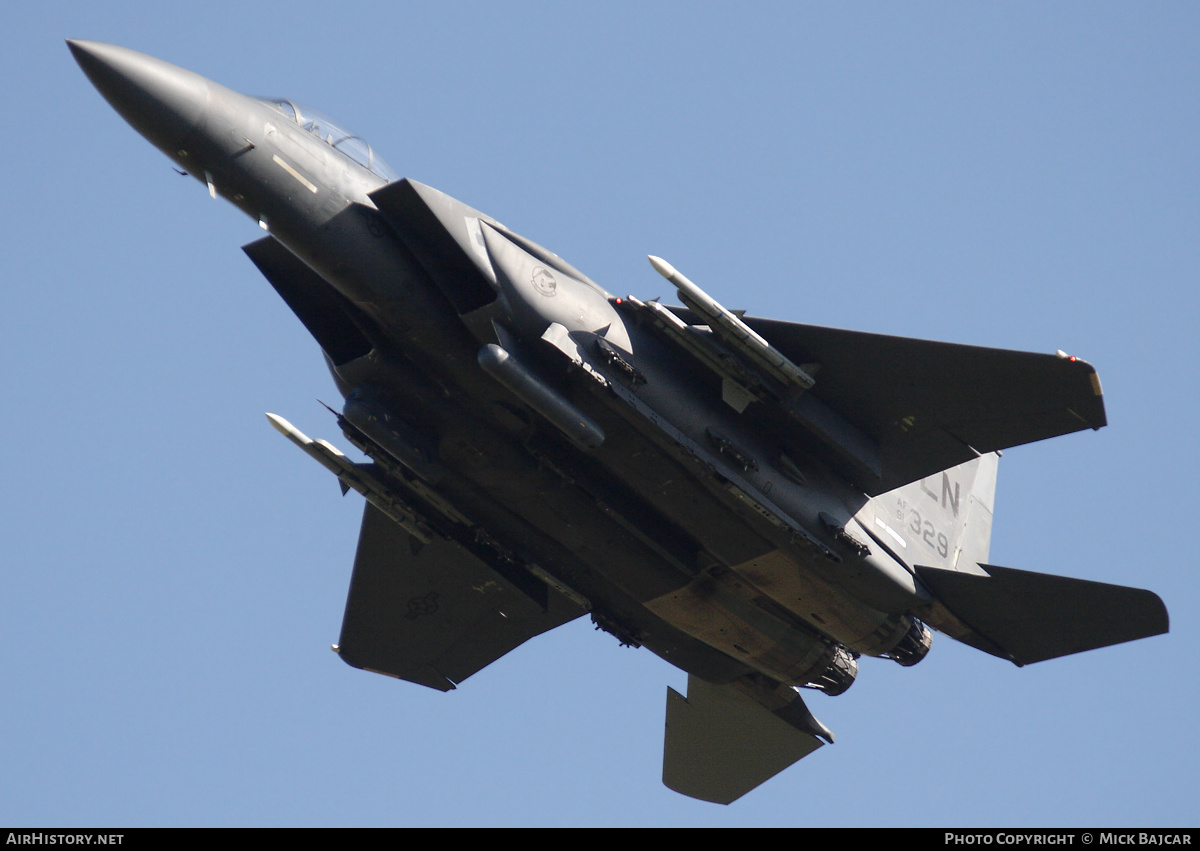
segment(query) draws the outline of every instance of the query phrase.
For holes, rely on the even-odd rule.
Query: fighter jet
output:
[[[296,100],[251,98],[156,58],[110,44],[67,42],[86,75],[117,112],[184,171],[252,217],[267,234],[243,249],[318,344],[345,404],[333,414],[345,438],[371,460],[362,464],[270,413],[270,423],[366,501],[337,653],[350,665],[446,692],[533,636],[586,614],[622,644],[644,647],[688,673],[687,696],[667,690],[663,780],[674,791],[727,804],[834,738],[800,697],[804,688],[840,695],[853,685],[862,656],[915,666],[930,652],[931,628],[1019,666],[1167,632],[1163,601],[1148,591],[997,566],[989,562],[993,499],[1000,450],[1106,424],[1101,386],[1093,366],[1073,356],[998,350],[752,318],[725,308],[663,258],[649,261],[677,290],[682,306],[613,295],[568,262],[478,210],[391,170],[366,141]]]

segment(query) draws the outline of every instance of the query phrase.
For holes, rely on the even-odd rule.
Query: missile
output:
[[[265,414],[272,426],[339,478],[346,474],[354,475],[353,465],[340,450],[324,441],[315,441],[295,428],[288,420],[269,412]]]
[[[706,320],[714,334],[753,364],[784,385],[805,392],[816,383],[811,375],[780,352],[730,311],[725,308],[662,258],[651,255],[647,257],[655,270],[677,287],[679,296],[686,306],[700,317]]]
[[[661,257],[649,256],[652,267],[678,288],[680,297],[701,322],[707,322],[711,333],[699,333],[669,309],[656,302],[644,303],[631,296],[624,301],[647,313],[654,326],[722,377],[722,399],[740,413],[753,401],[773,396],[779,407],[860,474],[876,479],[881,477],[880,449],[873,440],[816,397],[805,392],[815,385],[813,374],[817,365],[798,366],[748,326],[737,316],[719,304]]]
[[[435,534],[411,508],[384,482],[379,479],[367,466],[355,464],[338,449],[326,441],[312,439],[298,430],[287,420],[272,413],[266,413],[267,417],[272,426],[338,478],[343,487],[343,493],[350,488],[361,494],[372,504],[422,543],[428,543]]]

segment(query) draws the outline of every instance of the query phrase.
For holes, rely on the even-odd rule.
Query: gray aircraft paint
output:
[[[1019,665],[1167,631],[1163,602],[1147,591],[991,566],[988,557],[998,449],[1106,424],[1099,381],[1089,364],[1070,358],[899,338],[747,317],[726,309],[660,257],[650,261],[678,287],[686,308],[615,297],[557,255],[443,193],[348,156],[332,122],[310,133],[283,106],[244,96],[186,70],[125,48],[72,40],[68,46],[90,80],[124,118],[213,194],[226,198],[270,232],[244,250],[318,342],[347,405],[337,424],[372,463],[359,464],[272,414],[271,424],[367,501],[338,652],[348,664],[447,691],[525,640],[585,613],[623,643],[646,647],[689,673],[688,696],[668,693],[664,781],[682,793],[727,804],[833,738],[798,695],[805,686],[837,695],[853,685],[861,654],[915,665],[930,650],[930,626]]]

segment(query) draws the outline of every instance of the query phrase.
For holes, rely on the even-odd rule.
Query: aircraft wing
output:
[[[745,316],[744,323],[797,364],[816,365],[815,385],[804,394],[845,420],[878,446],[880,478],[843,464],[831,452],[829,460],[868,494],[873,496],[965,462],[980,454],[1107,424],[1100,383],[1094,368],[1083,361],[1049,354],[1030,353],[849,331]]]
[[[1085,362],[1052,355],[1003,350],[858,332],[739,315],[738,320],[792,362],[812,372],[815,383],[798,394],[788,385],[777,388],[784,416],[772,418],[778,428],[793,428],[803,435],[803,442],[865,493],[874,496],[968,461],[984,453],[1106,424],[1102,394],[1095,370]],[[461,315],[495,300],[494,274],[477,222],[482,220],[549,265],[583,281],[588,278],[555,255],[504,228],[499,223],[437,191],[409,179],[390,184],[370,194],[378,210],[428,271]],[[762,360],[734,344],[722,353],[744,362],[752,374],[761,372]],[[703,326],[711,322],[682,307],[665,308],[688,324]],[[719,371],[726,359],[719,355],[713,362]],[[728,335],[717,335],[725,347],[731,345]],[[743,390],[740,410],[751,397]]]
[[[542,606],[457,543],[437,536],[423,546],[371,504],[366,504],[338,649],[340,657],[350,665],[446,691],[530,638],[584,614],[584,609],[547,585],[546,606]]]

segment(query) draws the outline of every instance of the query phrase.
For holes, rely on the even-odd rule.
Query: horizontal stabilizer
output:
[[[509,581],[458,544],[435,535],[429,543],[422,545],[368,502],[365,510],[338,650],[342,659],[350,665],[446,691],[530,638],[584,614],[584,609],[548,585],[545,610]]]
[[[798,694],[790,688],[783,688],[791,697],[781,697],[774,691],[761,696],[780,706],[773,710],[751,696],[739,684],[713,685],[689,674],[687,698],[668,688],[663,776],[665,786],[690,797],[721,804],[731,803],[822,745],[821,737],[832,742],[832,734],[812,716]]]
[[[920,580],[956,616],[985,640],[972,645],[1013,662],[1019,666],[1168,632],[1168,613],[1160,597],[1146,590],[981,564],[987,576],[921,566],[915,567]]]

